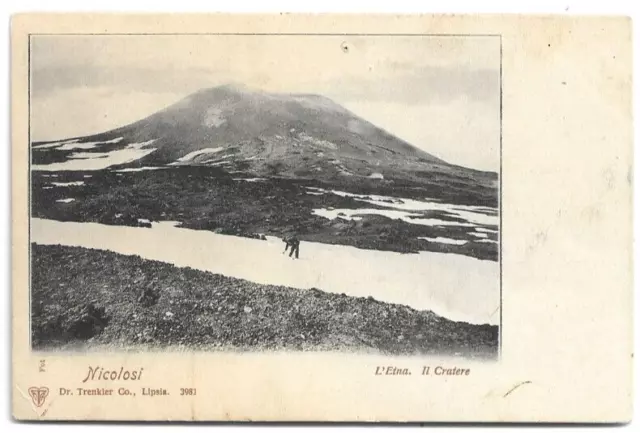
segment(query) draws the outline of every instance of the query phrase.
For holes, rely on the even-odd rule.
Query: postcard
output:
[[[433,15],[262,15],[24,14],[12,19],[12,342],[13,416],[21,420],[452,422],[626,422],[632,414],[632,213],[631,21],[624,17]]]

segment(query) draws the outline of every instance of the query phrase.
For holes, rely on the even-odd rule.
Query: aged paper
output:
[[[631,215],[631,21],[625,18],[527,16],[85,15],[19,15],[12,19],[13,309],[13,415],[22,420],[343,421],[625,422],[631,417],[632,306]]]

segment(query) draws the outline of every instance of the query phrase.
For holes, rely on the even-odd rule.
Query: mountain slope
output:
[[[199,91],[168,107],[140,121],[105,133],[58,142],[34,143],[33,162],[37,168],[46,169],[47,164],[74,161],[79,167],[83,159],[100,159],[112,157],[114,152],[119,152],[115,165],[121,166],[175,165],[208,165],[219,166],[230,171],[245,171],[263,175],[310,178],[328,180],[339,177],[364,177],[417,180],[434,173],[474,178],[487,186],[496,177],[494,173],[479,172],[451,165],[430,154],[419,149],[366,121],[327,98],[316,95],[275,94],[251,90],[236,86],[222,86]]]

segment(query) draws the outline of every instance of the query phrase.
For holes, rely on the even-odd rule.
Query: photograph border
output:
[[[29,339],[28,343],[31,353],[37,353],[41,351],[33,350],[32,341],[32,291],[31,287],[32,281],[31,223],[32,213],[32,172],[31,168],[32,156],[31,129],[31,77],[32,73],[31,64],[31,36],[101,36],[105,37],[122,36],[264,36],[355,36],[378,37],[476,37],[499,38],[499,136],[498,207],[499,216],[498,241],[499,291],[499,312],[498,349],[496,361],[501,361],[503,346],[503,225],[503,132],[503,42],[501,33],[380,33],[333,33],[302,33],[298,32],[286,33],[264,32],[175,32],[164,33],[156,32],[100,33],[71,33],[27,33],[28,44],[27,63],[27,106],[28,112],[27,127],[28,151],[27,180],[28,220],[27,224],[28,254],[27,268],[28,288],[28,318]]]

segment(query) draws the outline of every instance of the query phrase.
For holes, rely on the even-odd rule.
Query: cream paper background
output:
[[[13,414],[20,419],[316,421],[626,421],[631,415],[632,312],[631,197],[632,170],[631,91],[631,21],[625,18],[492,16],[327,16],[113,15],[27,15],[14,17],[12,24],[13,304]],[[28,288],[28,99],[28,33],[103,33],[205,33],[212,32],[501,34],[503,51],[502,238],[503,300],[502,355],[500,361],[485,363],[455,361],[455,366],[472,369],[469,377],[418,376],[421,366],[453,366],[452,361],[415,357],[384,357],[364,354],[312,353],[231,354],[227,353],[31,353],[29,345]],[[77,388],[90,365],[108,368],[145,368],[144,379],[134,387],[168,388],[172,397],[59,397],[58,387]],[[52,391],[43,407],[35,409],[26,391],[31,386],[48,386]],[[373,376],[378,364],[412,368],[414,376]],[[198,387],[197,398],[177,396],[180,387]],[[47,373],[38,373],[39,359],[46,359]]]

